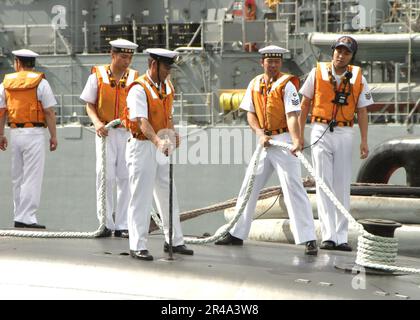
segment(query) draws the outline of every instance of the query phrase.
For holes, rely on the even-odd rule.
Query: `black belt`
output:
[[[352,127],[353,127],[354,121],[336,121],[336,125],[342,127],[347,127],[345,126]],[[320,117],[314,117],[314,115],[311,119],[312,124],[314,122],[329,124],[331,120],[324,119]]]
[[[270,136],[279,134],[284,133],[289,131],[287,127],[286,127],[284,128],[283,128],[275,130],[264,130],[264,134],[267,136]]]
[[[8,123],[9,127],[12,128],[23,128],[40,127],[45,127],[47,126],[43,123],[36,123],[29,122],[25,123]]]

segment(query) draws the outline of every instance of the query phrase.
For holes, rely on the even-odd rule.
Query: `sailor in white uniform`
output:
[[[154,198],[159,212],[162,218],[165,236],[165,242],[163,248],[165,252],[169,252],[169,189],[170,185],[169,176],[170,165],[168,160],[169,150],[179,146],[179,139],[174,131],[173,112],[174,89],[171,82],[168,78],[172,66],[178,53],[165,49],[155,48],[146,50],[150,56],[148,62],[148,69],[146,73],[137,79],[129,92],[127,99],[127,106],[129,110],[130,128],[132,137],[128,143],[126,156],[129,170],[131,196],[128,215],[130,238],[130,253],[133,258],[141,260],[152,261],[153,257],[147,249],[147,238],[149,229],[150,215]],[[173,192],[173,252],[186,255],[193,255],[193,251],[185,246],[179,216],[179,209],[175,186]],[[173,136],[174,140],[172,144],[168,142],[167,136]]]
[[[350,194],[351,176],[354,114],[357,113],[358,124],[361,138],[360,147],[360,158],[364,159],[370,154],[367,141],[368,121],[367,107],[374,103],[368,85],[360,67],[351,65],[357,51],[357,41],[349,36],[342,36],[332,45],[332,61],[319,63],[310,73],[300,91],[303,96],[302,103],[302,111],[300,121],[303,136],[307,116],[311,111],[312,132],[311,130],[312,161],[316,172],[323,180],[348,211],[350,207]],[[351,251],[352,247],[348,243],[348,220],[335,206],[326,194],[317,186],[317,200],[318,214],[321,224],[322,240],[321,249],[347,251]]]
[[[57,103],[50,86],[43,73],[34,71],[36,57],[39,55],[31,50],[24,49],[11,52],[15,55],[14,66],[16,73],[6,75],[3,82],[0,86],[0,150],[7,150],[7,140],[4,134],[4,126],[7,119],[10,129],[12,160],[12,176],[14,211],[14,226],[18,228],[32,228],[45,229],[44,225],[38,224],[36,214],[40,204],[41,190],[44,172],[45,160],[45,128],[48,128],[50,135],[49,145],[50,151],[55,151],[57,147],[56,122],[54,107]]]
[[[309,255],[316,255],[317,251],[315,230],[312,212],[308,197],[302,183],[300,162],[292,153],[301,150],[302,144],[298,122],[298,115],[300,111],[300,103],[297,90],[299,80],[295,77],[281,72],[282,56],[288,50],[275,46],[269,46],[259,50],[262,56],[261,63],[265,73],[254,78],[250,83],[241,104],[240,108],[247,111],[249,125],[260,138],[260,143],[265,147],[260,160],[262,168],[256,176],[253,189],[243,214],[230,232],[222,239],[216,242],[217,245],[241,245],[248,236],[260,191],[266,183],[274,171],[277,173],[283,191],[284,199],[291,222],[291,228],[296,244],[305,244],[305,253]],[[248,179],[255,161],[251,160],[239,195],[239,199],[245,196]],[[293,152],[268,144],[270,139],[288,143],[293,145]],[[240,201],[238,201],[236,210],[239,210]]]
[[[104,125],[115,119],[122,118],[126,103],[128,88],[138,75],[137,71],[129,69],[134,53],[138,45],[124,39],[110,41],[112,61],[110,65],[97,66],[92,69],[92,73],[89,77],[80,98],[87,103],[86,110],[96,130],[96,171],[97,177],[96,181],[97,193],[97,212],[99,220],[101,201],[99,192],[100,180],[101,156],[101,137],[106,137],[106,226],[101,237],[110,237],[114,230],[114,236],[128,238],[127,213],[128,204],[130,196],[128,174],[125,158],[126,143],[130,135],[128,131],[121,126],[115,129],[107,130]],[[114,191],[115,185],[117,194],[116,205],[114,211]],[[115,220],[112,216],[115,210]]]

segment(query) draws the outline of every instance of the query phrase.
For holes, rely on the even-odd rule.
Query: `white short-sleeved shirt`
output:
[[[133,122],[137,118],[143,118],[148,119],[148,105],[146,92],[142,86],[136,83],[130,90],[127,97],[127,106],[129,109],[129,117]],[[149,80],[158,88],[158,85],[150,78],[148,71],[146,74]]]
[[[305,82],[301,88],[299,92],[304,96],[312,100],[314,96],[315,92],[316,68],[313,68],[309,74]],[[358,99],[357,108],[361,108],[366,107],[374,103],[368,84],[364,76],[362,76],[363,89]],[[341,75],[339,76],[336,75],[334,68],[332,68],[332,74],[335,78],[338,86],[340,85],[341,79]]]
[[[43,108],[46,109],[54,106],[57,105],[57,102],[50,86],[47,80],[43,79],[42,79],[37,89],[37,94],[39,101],[41,101]],[[5,90],[3,84],[0,84],[0,108],[5,108],[6,106],[6,101]]]
[[[127,98],[127,106],[129,109],[129,117],[133,122],[137,118],[143,118],[148,119],[148,106],[146,93],[144,89],[141,85],[137,84],[130,89]]]
[[[81,94],[79,98],[87,103],[96,104],[97,99],[98,83],[97,77],[95,73],[94,73],[89,76],[89,77]]]
[[[287,114],[293,112],[301,112],[300,104],[300,100],[297,91],[296,87],[289,81],[286,85],[284,89],[284,99],[285,113]],[[246,111],[255,113],[255,108],[252,99],[252,91],[255,85],[254,81],[251,81],[247,89],[244,97],[241,103],[240,108]]]

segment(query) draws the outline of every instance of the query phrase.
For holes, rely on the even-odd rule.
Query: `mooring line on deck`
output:
[[[98,229],[92,232],[70,232],[66,231],[60,232],[43,231],[9,230],[0,230],[0,237],[16,237],[39,238],[72,238],[85,239],[96,238],[100,236],[106,227],[106,137],[101,137],[101,161],[99,190],[100,200],[99,216],[100,222]],[[105,127],[108,130],[122,124],[119,118],[108,123]]]

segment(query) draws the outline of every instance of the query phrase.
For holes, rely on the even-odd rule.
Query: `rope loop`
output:
[[[99,237],[102,233],[105,228],[106,224],[106,138],[102,136],[101,143],[101,163],[99,183],[99,188],[98,192],[100,196],[100,201],[99,216],[100,224],[97,230],[90,232],[60,232],[38,231],[8,230],[0,230],[0,236],[9,237],[43,238],[72,238],[87,239]],[[108,123],[105,127],[107,129],[118,126],[121,122],[119,118]]]

